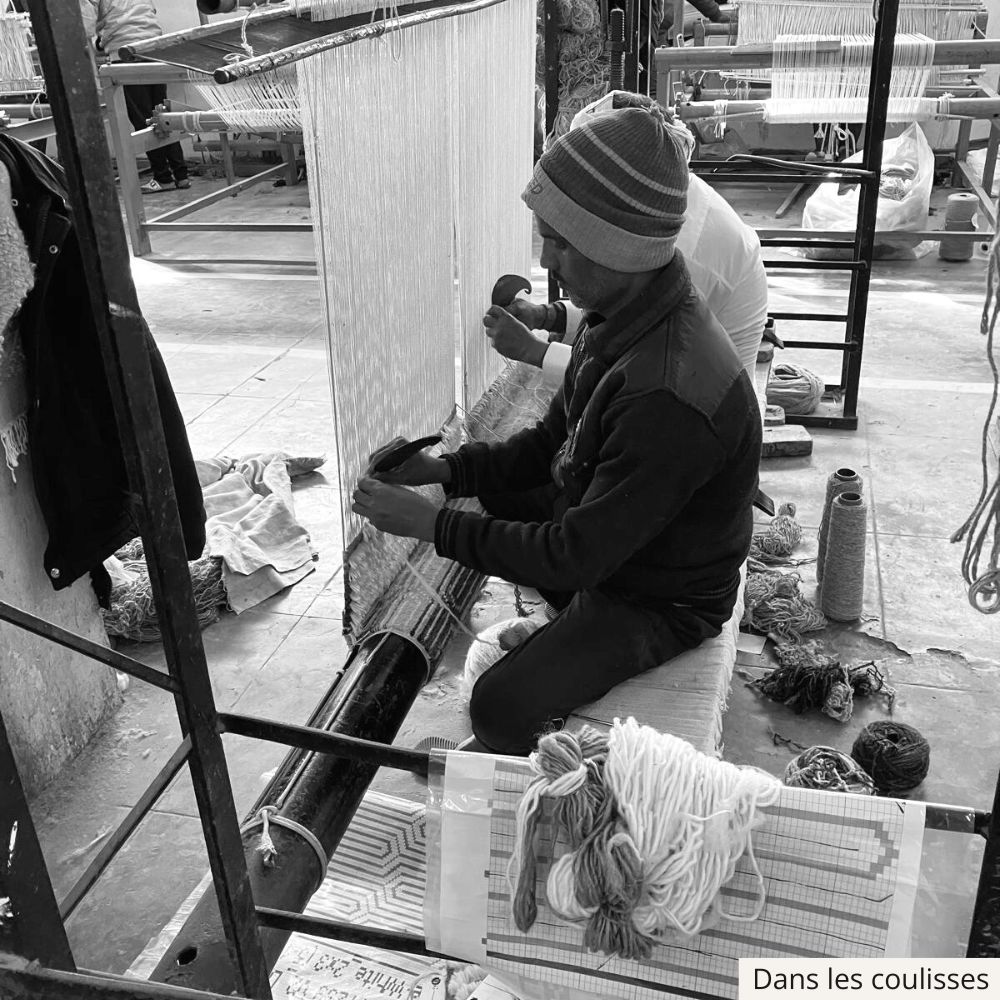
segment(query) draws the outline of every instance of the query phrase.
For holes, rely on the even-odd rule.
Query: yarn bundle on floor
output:
[[[779,640],[798,641],[804,633],[820,630],[826,626],[826,618],[800,591],[801,578],[795,573],[784,573],[769,569],[762,563],[751,558],[744,595],[744,610],[742,624],[747,625],[760,634],[776,636]]]
[[[791,787],[796,787],[870,795],[874,794],[873,781],[852,757],[834,748],[823,746],[814,746],[802,752],[787,765],[784,776],[784,783]]]
[[[751,545],[750,557],[764,563],[775,563],[785,561],[799,544],[802,537],[802,527],[795,518],[796,506],[792,503],[785,503],[779,506],[777,515],[764,532],[754,534]]]
[[[654,945],[671,931],[692,936],[722,920],[750,921],[758,918],[764,907],[764,882],[753,856],[751,833],[764,820],[760,810],[776,802],[782,785],[772,776],[703,755],[682,739],[641,726],[632,718],[616,722],[608,735],[587,728],[578,734],[559,732],[543,737],[530,760],[537,776],[518,805],[515,849],[508,875],[512,878],[513,916],[518,928],[527,933],[537,918],[536,885],[538,836],[545,799],[553,800],[553,842],[565,842],[569,849],[551,864],[546,882],[547,905],[563,920],[585,925],[584,944],[589,950],[630,959],[648,958]],[[757,881],[757,897],[750,912],[733,913],[723,910],[719,895],[746,853]]]

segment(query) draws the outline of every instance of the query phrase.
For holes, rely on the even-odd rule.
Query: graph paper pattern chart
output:
[[[522,996],[570,997],[582,993],[633,1000],[660,1000],[666,995],[694,998],[737,998],[739,957],[888,957],[908,954],[924,828],[924,806],[916,803],[786,788],[753,836],[754,853],[764,879],[767,902],[759,919],[751,922],[724,921],[692,939],[677,935],[656,946],[648,960],[634,961],[588,952],[582,943],[583,929],[559,919],[547,906],[544,887],[551,861],[566,850],[543,819],[538,852],[538,920],[528,934],[519,933],[512,920],[507,868],[514,845],[516,806],[532,775],[526,762],[499,758],[492,772],[485,965]],[[750,912],[758,893],[747,857],[743,857],[732,880],[722,890],[724,910],[737,914]]]

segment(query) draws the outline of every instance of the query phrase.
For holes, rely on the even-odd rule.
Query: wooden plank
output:
[[[777,427],[764,427],[761,458],[797,457],[811,454],[813,449],[813,442],[811,436],[805,427],[797,424],[787,424]]]

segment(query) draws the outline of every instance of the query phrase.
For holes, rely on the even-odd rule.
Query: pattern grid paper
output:
[[[659,1000],[665,995],[695,998],[737,998],[739,957],[882,957],[907,951],[923,832],[923,808],[918,804],[787,788],[753,837],[754,851],[766,884],[767,904],[759,920],[748,923],[724,923],[689,940],[679,936],[655,949],[650,959],[640,963],[588,952],[582,944],[582,930],[557,918],[548,908],[543,895],[549,864],[538,864],[538,920],[528,935],[519,933],[510,916],[510,896],[506,873],[514,842],[516,805],[532,777],[526,765],[512,760],[499,760],[494,773],[490,843],[489,890],[486,950],[488,967],[511,985],[534,979],[558,987],[632,1000]],[[745,857],[722,892],[727,912],[750,912],[755,897],[754,880]],[[542,822],[539,859],[553,857],[551,827]],[[557,843],[554,857],[560,856],[565,848]]]

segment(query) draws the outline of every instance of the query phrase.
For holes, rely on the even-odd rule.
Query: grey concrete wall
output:
[[[115,673],[112,669],[4,623],[0,623],[0,708],[27,793],[33,795],[85,746],[105,717],[121,703]],[[13,482],[0,454],[0,599],[102,644],[108,644],[88,577],[65,591],[54,592],[41,564],[47,535],[33,489],[29,456],[23,457],[17,470],[17,483]]]

